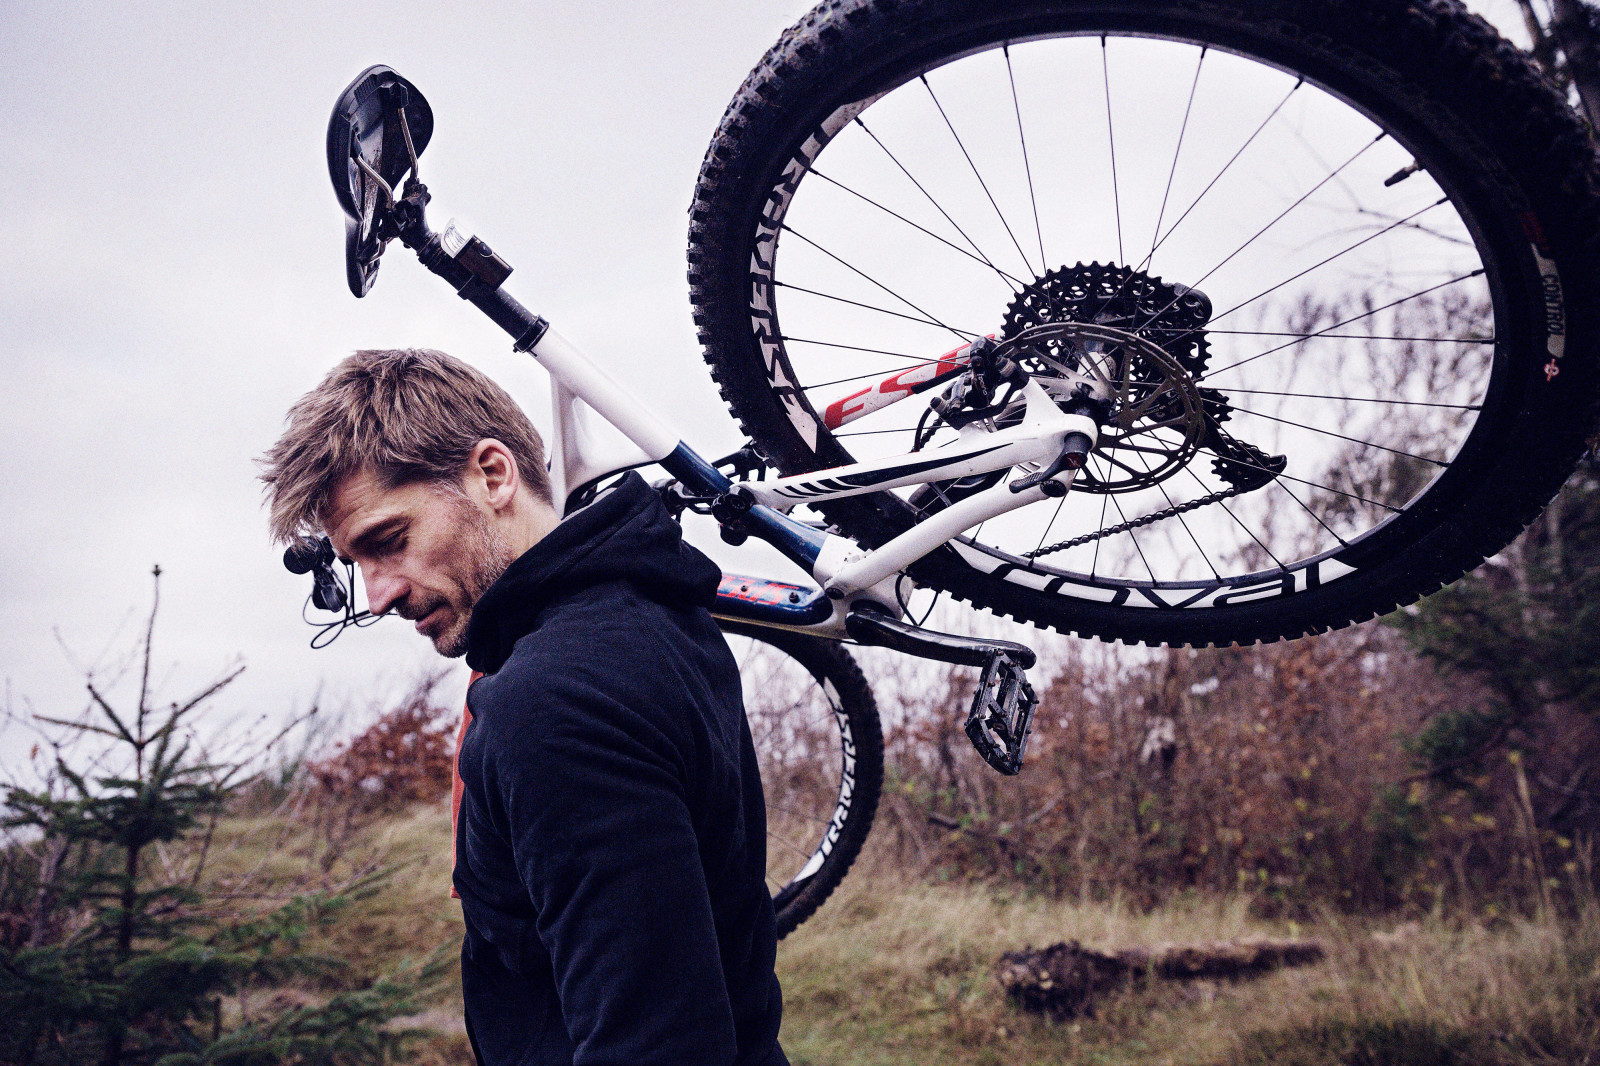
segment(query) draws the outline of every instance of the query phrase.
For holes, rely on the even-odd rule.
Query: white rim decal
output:
[[[1024,561],[1009,562],[965,541],[950,541],[950,545],[965,562],[976,570],[1021,586],[1053,594],[1121,606],[1171,610],[1230,606],[1299,593],[1355,572],[1355,568],[1329,556],[1308,563],[1283,573],[1241,579],[1164,588],[1090,580],[1086,575],[1052,574],[1028,567]]]
[[[750,262],[751,287],[748,309],[771,389],[809,449],[816,450],[820,426],[816,414],[811,411],[785,368],[779,328],[773,303],[774,269],[778,235],[796,187],[824,146],[852,119],[880,97],[874,96],[838,109],[806,140],[795,157],[784,167],[779,183],[774,187],[765,203]]]
[[[1564,305],[1564,295],[1558,270],[1555,263],[1543,255],[1538,246],[1534,244],[1532,251],[1541,276],[1544,301],[1546,341],[1546,349],[1550,358],[1543,369],[1548,382],[1552,380],[1560,373],[1560,361],[1565,355],[1566,319]]]
[[[842,702],[832,680],[823,680],[823,686],[840,732],[842,755],[842,771],[839,796],[835,811],[819,845],[803,867],[791,880],[790,885],[797,884],[815,875],[835,846],[848,816],[853,796],[856,761],[856,750],[849,719],[842,707]]]

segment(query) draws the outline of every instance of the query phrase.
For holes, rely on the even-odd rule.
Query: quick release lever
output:
[[[1033,473],[1020,478],[1008,485],[1012,493],[1019,493],[1039,485],[1047,496],[1060,497],[1066,494],[1067,486],[1053,479],[1064,471],[1082,469],[1094,444],[1087,434],[1074,431],[1065,434],[1057,457],[1048,465]]]

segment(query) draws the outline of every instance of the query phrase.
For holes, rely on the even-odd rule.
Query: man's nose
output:
[[[362,574],[369,610],[373,615],[382,615],[387,613],[404,599],[409,590],[408,583],[400,576],[391,572],[379,570],[370,571],[363,569]]]

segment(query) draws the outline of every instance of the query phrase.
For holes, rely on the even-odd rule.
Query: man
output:
[[[707,609],[720,576],[717,566],[686,543],[654,492],[634,473],[563,521],[552,504],[540,437],[511,398],[481,373],[437,351],[358,351],[290,409],[286,433],[263,459],[273,536],[282,541],[323,530],[341,556],[359,564],[372,612],[406,617],[446,656],[463,656],[482,676],[468,691],[471,720],[458,755],[463,794],[457,824],[454,880],[466,923],[461,970],[469,1038],[482,1064],[787,1064],[776,1040],[781,1010],[772,908],[764,882],[766,817],[735,663]]]

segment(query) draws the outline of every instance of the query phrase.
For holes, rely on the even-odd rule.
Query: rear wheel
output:
[[[840,644],[789,632],[723,622],[724,631],[740,669],[746,713],[761,770],[768,828],[767,881],[773,896],[779,937],[784,937],[819,908],[850,870],[870,831],[879,796],[883,770],[883,744],[876,706],[863,674]]]
[[[1428,593],[1503,547],[1556,491],[1580,453],[1595,414],[1596,170],[1587,132],[1515,49],[1445,0],[1019,0],[837,0],[818,7],[780,40],[735,97],[706,156],[691,213],[690,287],[708,361],[737,418],[786,474],[911,450],[927,398],[874,407],[860,396],[982,334],[1034,344],[1029,369],[1063,395],[1092,362],[1117,367],[1146,398],[1162,386],[1198,399],[1198,407],[1117,414],[1070,496],[1031,505],[972,530],[913,569],[919,580],[1020,619],[1110,639],[1202,643],[1276,639],[1362,620]],[[827,504],[828,518],[871,545],[983,485],[973,480]],[[1165,386],[1128,353],[1148,342],[1163,348],[1188,382]],[[1081,340],[1095,326],[1127,341]]]

